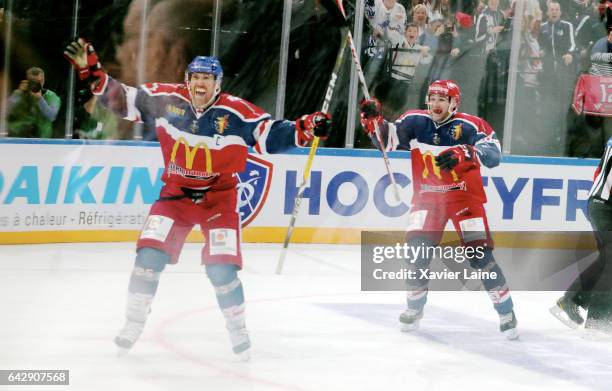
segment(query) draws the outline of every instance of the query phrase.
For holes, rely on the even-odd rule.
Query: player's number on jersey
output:
[[[604,83],[600,84],[601,92],[601,103],[612,103],[612,93],[609,92],[612,90],[612,84],[602,84]]]

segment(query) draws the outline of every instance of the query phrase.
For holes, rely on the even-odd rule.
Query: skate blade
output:
[[[505,336],[508,340],[518,340],[519,338],[519,336],[517,328],[512,328],[514,329],[510,329],[503,331],[503,332]]]
[[[555,305],[549,309],[550,313],[556,318],[568,327],[572,328],[573,329],[578,329],[581,325],[571,320],[563,310],[557,305]]]
[[[401,326],[401,331],[407,333],[412,332],[418,329],[419,327],[419,322],[418,320],[413,323],[407,324],[409,323],[402,323]]]
[[[116,356],[120,358],[121,357],[123,357],[127,355],[130,349],[129,349],[118,347],[117,349]]]

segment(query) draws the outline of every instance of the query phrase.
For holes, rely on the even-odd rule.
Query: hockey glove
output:
[[[382,107],[380,102],[377,99],[373,98],[368,100],[364,99],[360,104],[360,118],[361,124],[365,132],[371,137],[375,132],[376,123],[380,129],[383,124],[384,120],[382,114]]]
[[[331,114],[320,112],[315,112],[315,113],[304,115],[299,118],[295,122],[299,145],[304,146],[314,139],[315,136],[324,140],[327,139],[331,126]]]
[[[468,170],[479,166],[479,162],[476,156],[476,151],[472,145],[457,145],[457,146],[449,148],[440,153],[436,158],[436,164],[443,170],[449,172],[453,170],[458,174],[460,174]]]
[[[88,82],[93,92],[96,92],[96,89],[100,87],[102,79],[106,77],[93,46],[87,42],[82,38],[78,38],[77,40],[72,42],[65,48],[64,55],[67,59],[77,71],[80,79]]]

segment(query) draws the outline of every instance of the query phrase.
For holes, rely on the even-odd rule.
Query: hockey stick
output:
[[[368,88],[360,62],[359,56],[356,50],[352,34],[349,29],[347,36],[351,50],[353,61],[358,74],[363,94],[365,99],[367,100],[371,99]],[[398,186],[393,175],[392,174],[389,159],[384,147],[378,123],[375,122],[375,133],[377,141],[378,141],[387,172],[394,190],[394,195],[397,202],[401,202],[401,199]],[[348,22],[345,10],[341,0],[336,0],[336,4],[345,20],[348,24]]]
[[[311,145],[307,161],[303,175],[303,180],[299,188],[295,200],[291,218],[283,244],[280,257],[277,264],[276,274],[281,274],[288,249],[289,242],[291,238],[295,223],[304,194],[314,158],[319,142],[319,137],[315,136]],[[321,111],[325,113],[329,111],[330,102],[333,95],[339,71],[343,61],[348,41],[348,35],[343,40],[329,81]]]

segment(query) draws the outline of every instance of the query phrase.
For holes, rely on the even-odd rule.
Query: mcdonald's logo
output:
[[[442,175],[440,167],[435,163],[435,156],[432,152],[428,151],[424,153],[423,152],[422,156],[424,168],[423,167],[422,178],[426,180],[429,176],[430,172],[428,165],[431,166],[433,173],[438,179],[442,179]],[[452,178],[454,182],[458,181],[458,176],[454,170],[451,171]]]
[[[193,169],[193,164],[197,153],[200,148],[204,149],[205,157],[205,172],[212,172],[212,158],[211,153],[209,148],[205,142],[198,142],[195,146],[191,147],[188,143],[183,137],[179,137],[174,144],[171,155],[171,161],[175,163],[176,161],[176,155],[179,147],[182,143],[185,149],[185,159],[186,169]]]

